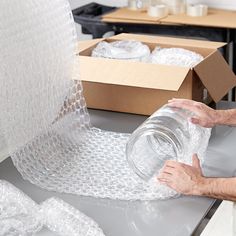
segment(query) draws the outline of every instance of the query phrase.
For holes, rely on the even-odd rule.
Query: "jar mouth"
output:
[[[126,154],[127,160],[129,165],[136,174],[141,178],[146,181],[150,180],[154,175],[158,173],[163,166],[166,160],[177,160],[179,155],[181,155],[182,151],[182,146],[181,141],[177,138],[173,132],[165,127],[163,127],[159,126],[158,129],[139,130],[140,134],[140,136],[138,135],[131,140],[130,141],[126,146]],[[158,158],[160,163],[162,163],[162,166],[159,166],[156,170],[150,171],[152,169],[151,165],[149,170],[145,171],[145,169],[141,170],[142,169],[138,167],[138,163],[135,162],[136,158],[130,158],[131,148],[130,142],[135,145],[135,143],[141,138],[146,138],[149,147],[155,155],[155,158]],[[161,155],[157,155],[160,154],[160,150],[157,148],[160,148],[163,143],[165,143],[172,147],[172,155],[168,154],[168,150],[164,150]]]

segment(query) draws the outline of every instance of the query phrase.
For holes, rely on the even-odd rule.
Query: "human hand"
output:
[[[182,108],[190,111],[194,113],[195,115],[189,120],[194,124],[195,124],[199,125],[203,127],[210,128],[214,127],[217,123],[216,121],[218,116],[217,111],[213,109],[202,103],[191,100],[185,99],[175,99],[175,98],[168,101],[168,105],[172,107],[178,108]]]
[[[192,166],[181,163],[174,161],[167,161],[164,166],[157,178],[158,178],[159,182],[168,186],[173,189],[179,193],[186,195],[201,195],[201,187],[204,183],[205,177],[203,177],[202,172],[200,165],[200,161],[195,153],[192,158]]]

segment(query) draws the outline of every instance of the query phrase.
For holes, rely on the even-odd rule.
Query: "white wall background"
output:
[[[231,10],[236,10],[236,0],[185,0],[188,2],[186,3],[191,3],[195,4],[196,3],[201,3],[209,5],[211,7],[226,9]],[[126,5],[128,0],[97,0],[94,2],[97,2],[101,4],[115,6],[124,6]],[[72,9],[76,8],[83,5],[84,5],[94,1],[92,0],[69,0]],[[83,35],[81,32],[81,28],[78,24],[77,26],[77,29],[79,40],[91,39],[91,36],[89,35]]]

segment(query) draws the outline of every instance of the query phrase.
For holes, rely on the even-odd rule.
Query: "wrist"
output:
[[[223,110],[215,110],[215,114],[214,117],[215,117],[214,121],[214,125],[221,125],[225,123],[228,117],[227,111]]]
[[[232,110],[218,110],[216,111],[215,120],[215,125],[231,125],[230,119],[232,115],[231,112],[232,114]]]
[[[211,184],[211,182],[210,184],[211,180],[210,178],[202,177],[198,179],[198,181],[194,187],[193,191],[193,195],[200,196],[208,195],[209,188]]]

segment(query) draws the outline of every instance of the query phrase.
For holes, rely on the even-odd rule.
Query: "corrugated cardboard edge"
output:
[[[215,51],[202,62],[197,65],[194,69],[194,70],[204,85],[208,90],[213,100],[216,102],[220,101],[221,98],[225,95],[226,95],[229,90],[236,86],[236,77],[227,63],[222,56],[219,51]]]
[[[149,43],[160,43],[178,46],[184,46],[197,47],[213,49],[217,49],[222,47],[226,45],[226,43],[219,42],[215,42],[199,40],[188,39],[178,38],[169,37],[153,36],[148,35],[132,34],[123,33],[118,35],[109,38],[112,38],[110,39],[123,40],[131,40],[131,39]]]
[[[76,50],[76,54],[78,54],[88,48],[93,46],[102,41],[106,39],[103,38],[97,38],[99,39],[95,39],[83,41],[78,41]]]

